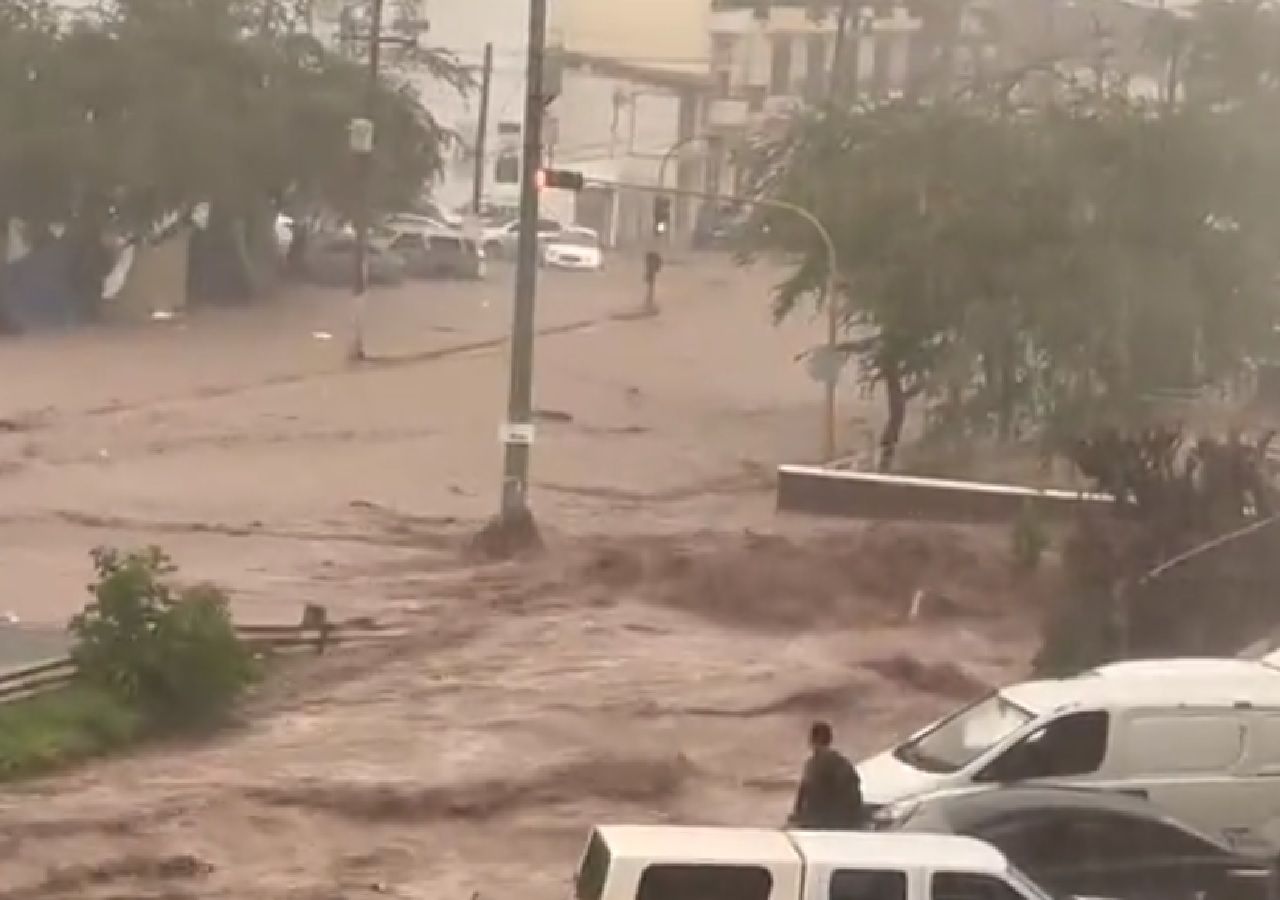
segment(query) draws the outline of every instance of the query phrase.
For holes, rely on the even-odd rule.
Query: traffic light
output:
[[[580,172],[569,170],[544,169],[539,171],[539,187],[558,188],[577,192],[583,190],[585,186],[585,176]]]
[[[672,209],[672,199],[667,196],[659,196],[654,198],[653,219],[653,226],[655,235],[664,235],[668,233],[671,227]]]

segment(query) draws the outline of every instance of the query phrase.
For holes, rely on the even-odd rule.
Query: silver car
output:
[[[352,285],[354,278],[356,247],[356,240],[346,234],[319,238],[307,255],[306,266],[309,277],[314,283],[334,287]],[[368,248],[367,261],[370,283],[376,285],[397,285],[404,282],[406,271],[406,264],[404,259],[376,241],[371,241]]]

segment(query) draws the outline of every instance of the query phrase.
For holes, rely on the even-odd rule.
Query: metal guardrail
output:
[[[237,625],[235,631],[243,642],[258,651],[274,651],[296,649],[314,649],[317,654],[324,652],[329,645],[369,642],[404,637],[408,632],[404,629],[365,623],[361,624],[330,624],[322,626],[278,625]],[[28,698],[66,686],[76,675],[76,666],[71,657],[66,656],[0,672],[0,706]]]
[[[778,511],[870,520],[901,520],[955,523],[1003,523],[1012,521],[1029,502],[1041,513],[1049,518],[1071,514],[1083,504],[1102,504],[1114,502],[1108,496],[1087,492],[1056,489],[1040,489],[1001,484],[833,469],[829,467],[782,465],[777,470],[776,502]]]

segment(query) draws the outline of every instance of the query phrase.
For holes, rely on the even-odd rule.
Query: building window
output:
[[[717,34],[712,36],[711,55],[711,60],[713,68],[726,68],[732,65],[736,40],[733,35]]]
[[[494,181],[499,184],[511,185],[520,182],[520,155],[510,151],[499,156],[495,163]]]
[[[773,886],[772,877],[768,869],[757,866],[677,864],[650,865],[642,874],[637,893],[637,900],[768,900]]]
[[[715,96],[719,98],[725,98],[729,97],[732,86],[732,73],[727,70],[720,70],[715,72],[714,78],[715,92]]]
[[[771,42],[771,61],[770,94],[774,96],[783,96],[791,94],[792,80],[792,37],[788,35],[780,35],[774,37]]]

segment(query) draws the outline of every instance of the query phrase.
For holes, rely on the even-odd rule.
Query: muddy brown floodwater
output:
[[[777,274],[706,261],[670,266],[658,320],[617,318],[639,301],[639,267],[620,262],[609,275],[544,279],[540,314],[534,502],[549,543],[542,557],[490,565],[467,558],[468,539],[496,502],[509,285],[419,285],[379,296],[373,310],[375,363],[354,371],[342,365],[343,298],[336,294],[296,295],[267,309],[201,315],[181,327],[100,330],[0,347],[0,560],[9,590],[0,608],[27,623],[59,623],[81,603],[92,545],[160,543],[190,575],[226,584],[242,621],[292,621],[304,602],[325,602],[337,616],[373,616],[404,625],[410,636],[387,646],[290,661],[248,703],[239,726],[210,740],[162,746],[0,792],[0,898],[279,898],[519,896],[563,899],[585,830],[598,821],[778,824],[785,817],[809,719],[828,716],[847,750],[864,753],[1026,667],[1038,588],[1011,577],[1005,533],[920,526],[838,525],[780,519],[773,514],[770,474],[777,461],[808,459],[818,438],[817,390],[793,359],[820,331],[805,320],[773,328],[766,295]],[[876,412],[847,393],[845,447],[866,449]],[[907,616],[917,590],[926,596],[916,620]]]

